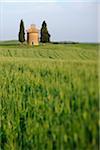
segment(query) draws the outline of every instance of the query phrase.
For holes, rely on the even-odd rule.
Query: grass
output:
[[[1,122],[0,127],[0,140],[1,150],[44,150],[74,150],[72,149],[81,150],[97,150],[99,145],[99,132],[98,134],[99,126],[98,118],[99,116],[99,108],[98,101],[99,97],[98,76],[98,50],[96,44],[79,44],[71,45],[73,44],[65,45],[61,44],[57,45],[49,44],[43,46],[41,45],[37,47],[30,47],[26,45],[12,44],[8,45],[9,42],[6,44],[1,43],[0,48],[0,111],[0,118]]]

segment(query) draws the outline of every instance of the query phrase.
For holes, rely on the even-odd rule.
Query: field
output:
[[[30,47],[26,45],[21,45],[15,42],[1,42],[0,45],[0,140],[1,150],[95,150],[99,149],[99,132],[98,134],[99,126],[99,88],[98,81],[99,83],[98,70],[98,48],[96,44],[60,44],[52,44],[42,45],[35,47]]]

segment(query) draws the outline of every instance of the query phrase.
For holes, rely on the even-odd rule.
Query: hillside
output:
[[[54,59],[69,60],[73,61],[74,60],[97,60],[98,53],[97,44],[64,44],[48,44],[43,46],[43,45],[32,47],[25,45],[21,45],[16,42],[8,41],[10,42],[4,42],[0,43],[0,58],[1,56],[12,57],[20,57],[29,58],[44,59]]]

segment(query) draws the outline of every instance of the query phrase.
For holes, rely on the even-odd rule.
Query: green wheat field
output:
[[[16,42],[12,41],[10,42],[0,42],[0,150],[99,150],[99,101],[99,88],[98,81],[99,83],[98,66],[98,44],[49,44],[32,47],[26,45],[22,45]]]

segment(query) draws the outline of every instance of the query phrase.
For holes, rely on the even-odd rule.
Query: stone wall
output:
[[[39,45],[39,31],[36,27],[35,25],[31,25],[29,29],[27,31],[27,43],[30,45]]]

